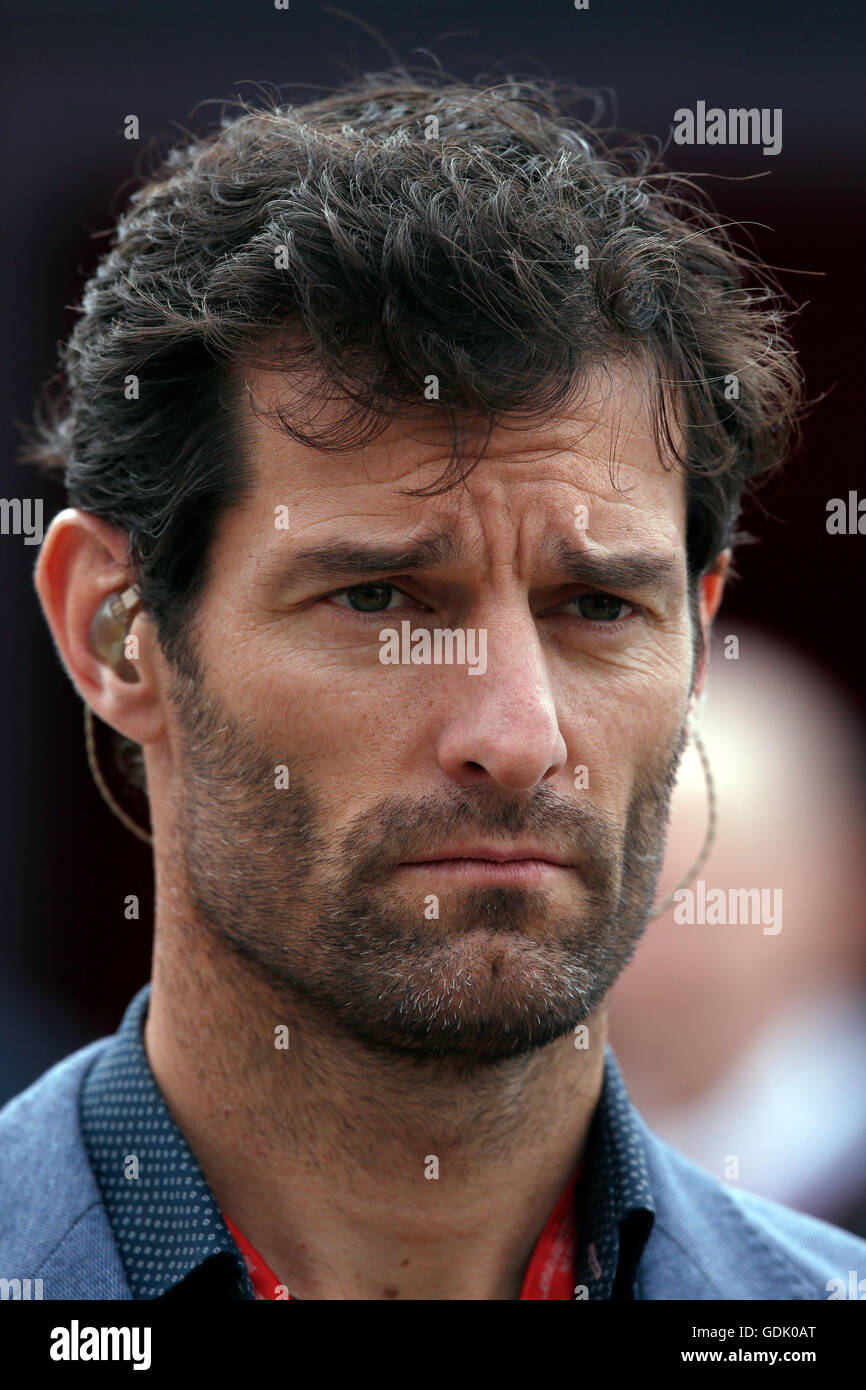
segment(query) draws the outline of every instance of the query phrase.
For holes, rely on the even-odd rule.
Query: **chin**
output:
[[[461,1060],[465,1063],[488,1064],[531,1053],[560,1039],[589,1017],[601,998],[586,970],[572,961],[559,962],[534,942],[506,940],[494,933],[479,931],[453,951],[438,951],[436,962],[415,963],[410,979],[403,981],[396,998],[369,1000],[367,1009],[355,1009],[350,1026],[357,1039],[374,1048],[421,1057]]]

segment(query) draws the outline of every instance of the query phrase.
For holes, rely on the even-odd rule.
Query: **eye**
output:
[[[578,595],[566,602],[577,605],[580,617],[588,621],[599,623],[614,623],[629,616],[635,610],[634,606],[615,595],[601,592]]]
[[[373,581],[345,587],[325,596],[328,601],[363,620],[365,617],[374,618],[400,606],[404,602],[414,603],[409,595],[395,585],[384,581]],[[575,595],[563,604],[562,608],[577,604],[578,618],[594,626],[615,626],[624,622],[637,611],[636,606],[615,595],[602,592]]]
[[[387,611],[389,607],[389,597],[399,596],[404,599],[409,597],[395,586],[384,582],[371,582],[351,586],[327,595],[329,599],[340,607],[348,607],[350,611],[360,614],[375,614]],[[345,604],[338,601],[344,597],[349,601]]]

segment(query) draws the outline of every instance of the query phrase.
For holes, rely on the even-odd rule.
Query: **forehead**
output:
[[[549,540],[550,527],[576,534],[580,521],[597,540],[658,535],[672,549],[684,546],[686,501],[683,471],[659,455],[652,427],[650,380],[642,374],[616,365],[594,370],[573,408],[540,422],[513,416],[493,431],[481,461],[462,484],[434,497],[410,497],[405,491],[440,484],[451,455],[451,432],[445,415],[438,421],[430,412],[398,414],[376,438],[362,447],[339,452],[316,449],[295,441],[276,421],[277,410],[289,417],[298,409],[313,378],[296,379],[277,372],[247,370],[239,373],[243,445],[254,482],[254,501],[244,505],[252,524],[265,508],[287,506],[291,517],[289,533],[329,527],[348,517],[368,530],[388,524],[409,527],[435,519],[456,532],[495,528],[519,530],[523,543]],[[326,403],[315,411],[313,428],[331,427],[345,415],[346,404]],[[286,548],[285,530],[273,542]],[[479,452],[468,447],[466,464]]]

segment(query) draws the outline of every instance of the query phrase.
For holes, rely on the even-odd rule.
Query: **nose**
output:
[[[485,673],[470,677],[464,670],[448,691],[450,714],[436,749],[440,766],[451,779],[463,785],[479,784],[488,779],[507,791],[528,791],[563,768],[569,755],[559,726],[549,668],[531,614],[525,613],[487,626],[487,665]]]

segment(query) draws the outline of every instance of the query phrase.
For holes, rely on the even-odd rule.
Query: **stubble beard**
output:
[[[672,791],[686,736],[682,726],[673,746],[638,769],[624,826],[607,821],[578,794],[569,802],[542,785],[529,797],[504,799],[484,786],[452,787],[447,795],[390,796],[361,812],[339,834],[331,831],[307,758],[263,747],[253,725],[236,720],[208,692],[198,663],[188,659],[171,692],[182,731],[184,766],[175,804],[178,847],[196,925],[272,991],[281,1020],[300,1006],[371,1051],[447,1060],[465,1068],[483,1067],[545,1047],[592,1016],[634,953],[650,915],[662,859]],[[528,836],[575,853],[574,886],[556,891],[513,884],[450,886],[414,870],[412,892],[395,883],[397,864],[453,841],[484,837],[499,841]],[[284,763],[290,770],[288,789],[276,788],[277,768]]]

